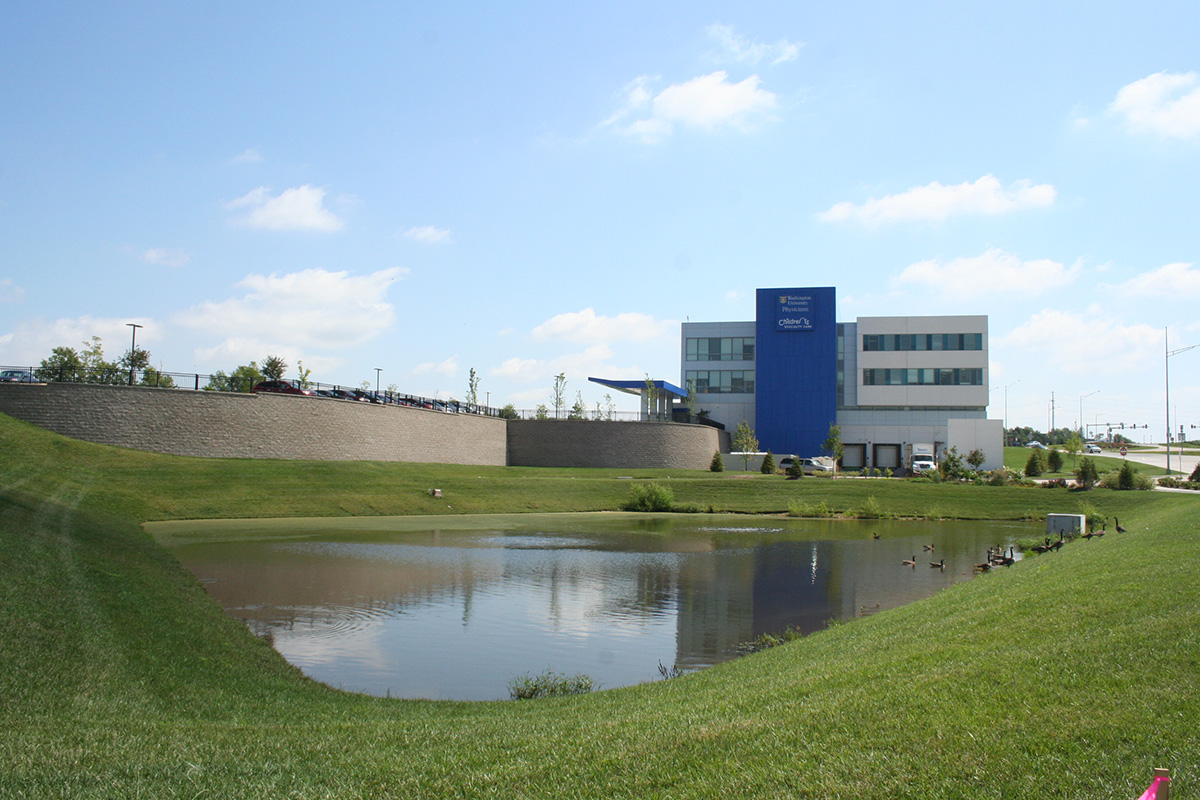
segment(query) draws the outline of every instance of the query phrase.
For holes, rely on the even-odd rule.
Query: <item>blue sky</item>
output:
[[[410,393],[463,398],[472,367],[493,404],[548,405],[555,374],[566,373],[568,396],[594,406],[606,392],[587,377],[679,379],[679,322],[752,319],[755,287],[837,286],[839,317],[962,313],[990,315],[991,414],[1039,428],[1070,424],[1103,422],[1147,424],[1155,441],[1165,436],[1164,328],[1172,350],[1200,342],[1197,187],[1200,176],[1200,7],[1193,3],[1029,3],[665,4],[128,3],[9,3],[0,33],[0,363],[35,364],[57,347],[100,336],[113,359],[128,347],[131,328],[164,371],[207,373],[277,354],[328,383],[380,382]],[[1200,427],[1199,348],[1170,358],[1172,415]]]

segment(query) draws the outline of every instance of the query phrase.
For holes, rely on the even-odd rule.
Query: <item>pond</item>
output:
[[[272,640],[279,653],[313,678],[345,690],[395,697],[468,700],[504,699],[513,678],[545,672],[588,675],[603,689],[660,679],[659,664],[691,671],[735,658],[737,644],[794,626],[809,634],[830,623],[902,605],[972,577],[988,548],[1039,534],[1040,528],[1015,523],[822,520],[720,515],[648,515],[599,513],[579,514],[173,522],[147,524],[147,529],[204,583],[210,594],[231,614]],[[944,570],[928,566],[945,558]]]

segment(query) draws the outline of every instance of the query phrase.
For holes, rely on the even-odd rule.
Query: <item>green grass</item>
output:
[[[1063,464],[1062,469],[1056,473],[1048,471],[1039,476],[1040,479],[1064,478],[1073,479],[1078,460],[1085,456],[1093,460],[1100,474],[1112,471],[1119,471],[1126,460],[1117,455],[1095,455],[1079,454],[1073,457],[1062,450]],[[1004,447],[1004,466],[1012,470],[1024,470],[1031,452],[1028,447]],[[1163,468],[1131,461],[1136,471],[1152,476],[1166,475],[1166,471]],[[1043,463],[1048,452],[1043,450]]]
[[[1097,490],[1083,498],[1129,528],[956,586],[928,600],[872,616],[712,669],[638,687],[526,702],[466,703],[397,701],[346,694],[308,680],[209,600],[200,584],[139,528],[143,520],[215,517],[597,510],[618,508],[629,498],[630,477],[670,485],[677,501],[739,512],[785,512],[790,501],[859,509],[871,497],[888,511],[917,517],[933,506],[966,519],[1020,518],[1073,508],[1079,496],[1056,490],[939,485],[913,482],[724,477],[707,472],[513,469],[419,465],[214,461],[160,456],[72,442],[0,415],[0,798],[768,797],[825,798],[1134,798],[1148,784],[1153,766],[1172,768],[1174,800],[1199,797],[1200,761],[1200,502],[1187,495]]]

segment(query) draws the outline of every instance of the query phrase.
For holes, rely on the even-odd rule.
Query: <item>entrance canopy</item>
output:
[[[645,419],[670,419],[670,409],[676,399],[685,399],[687,395],[686,390],[662,380],[613,380],[593,377],[589,377],[588,380],[618,391],[642,396],[641,410]],[[651,404],[648,390],[651,385],[653,389],[653,408]]]

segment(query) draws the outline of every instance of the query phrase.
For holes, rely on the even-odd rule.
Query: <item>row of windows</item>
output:
[[[751,370],[701,370],[697,371],[687,371],[685,375],[685,385],[693,383],[697,394],[724,394],[728,393],[751,394],[755,392],[755,372]]]
[[[983,333],[952,333],[950,334],[875,334],[863,335],[863,351],[959,351],[968,350],[979,351],[983,349]]]
[[[753,361],[755,357],[755,337],[705,337],[703,338],[687,338],[685,344],[686,361]]]
[[[960,368],[950,369],[928,368],[891,368],[863,369],[863,386],[933,385],[948,386],[983,386],[983,368]]]

